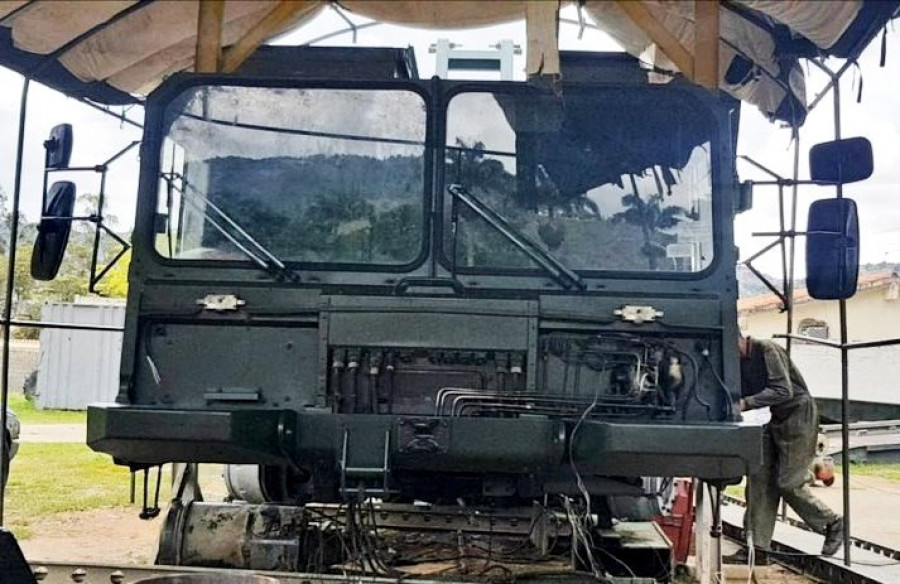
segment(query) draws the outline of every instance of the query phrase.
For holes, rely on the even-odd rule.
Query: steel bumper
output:
[[[257,464],[314,463],[381,466],[386,455],[392,470],[474,472],[524,474],[556,469],[573,461],[582,472],[620,476],[693,476],[710,479],[738,477],[761,464],[761,427],[736,423],[621,423],[588,421],[575,428],[573,423],[543,418],[500,419],[496,418],[412,418],[384,415],[341,415],[280,410],[247,409],[230,411],[178,410],[112,405],[89,406],[87,442],[92,449],[109,454],[122,463],[152,464],[172,461]]]

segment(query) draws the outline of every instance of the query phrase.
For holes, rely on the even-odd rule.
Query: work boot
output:
[[[742,547],[738,549],[735,553],[727,555],[723,555],[722,559],[723,564],[734,565],[749,565],[749,557],[747,549]],[[768,566],[771,562],[769,558],[768,553],[764,550],[757,548],[755,551],[754,566]]]
[[[824,556],[833,556],[840,548],[844,541],[844,522],[843,518],[838,518],[827,526],[825,532],[825,538],[821,554]]]

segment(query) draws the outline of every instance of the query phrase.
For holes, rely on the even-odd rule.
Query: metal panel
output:
[[[96,331],[45,329],[41,333],[41,353],[37,381],[37,404],[41,408],[79,410],[94,402],[112,402],[118,391],[120,362],[122,346],[122,333],[110,331]],[[93,304],[78,302],[46,304],[42,310],[42,320],[59,323],[100,325],[121,327],[124,323],[125,309],[124,303]]]

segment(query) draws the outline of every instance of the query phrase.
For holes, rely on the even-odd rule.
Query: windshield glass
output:
[[[254,261],[261,265],[296,262],[404,265],[418,259],[423,248],[426,109],[421,95],[402,90],[295,89],[280,88],[203,86],[187,90],[167,106],[159,206],[164,225],[158,226],[157,249],[165,258]]]
[[[504,218],[517,233],[536,244],[568,269],[584,271],[701,271],[712,263],[713,247],[710,140],[712,132],[707,113],[679,93],[637,89],[597,89],[578,91],[565,88],[561,97],[528,91],[463,93],[455,96],[448,107],[445,159],[445,182],[462,186],[472,197]],[[471,209],[445,193],[444,198],[444,252],[457,269],[481,271],[496,269],[536,269],[535,260]]]

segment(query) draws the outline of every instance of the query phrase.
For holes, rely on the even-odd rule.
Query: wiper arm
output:
[[[289,282],[300,282],[299,276],[274,254],[259,242],[219,207],[188,184],[182,176],[176,174],[183,182],[185,189],[180,189],[176,186],[172,187],[181,194],[184,201],[196,210],[221,234],[233,245],[259,267],[265,271]],[[216,215],[242,237],[251,246],[257,251],[252,251],[217,221],[207,209],[212,209]],[[194,198],[199,199],[206,207],[202,206]]]
[[[575,288],[579,290],[585,290],[586,286],[581,277],[558,259],[542,248],[524,234],[514,228],[507,219],[492,209],[467,190],[464,186],[457,184],[447,185],[447,191],[458,200],[462,202],[499,233],[507,239],[536,263],[555,281],[566,289]]]

